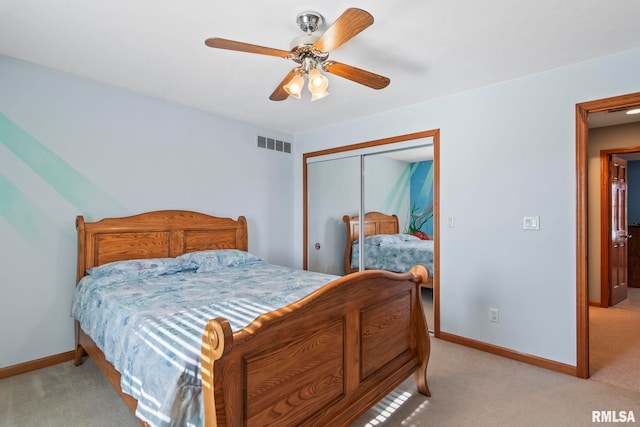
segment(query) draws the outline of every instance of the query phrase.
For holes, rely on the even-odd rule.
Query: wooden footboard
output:
[[[413,373],[420,393],[429,396],[426,374],[430,348],[429,337],[421,303],[420,283],[427,280],[429,274],[423,266],[415,266],[410,273],[401,274],[379,271],[368,271],[343,277],[291,305],[260,316],[244,329],[233,333],[227,320],[220,318],[209,321],[203,336],[202,357],[202,381],[205,404],[205,426],[280,426],[303,425],[308,426],[349,425]]]

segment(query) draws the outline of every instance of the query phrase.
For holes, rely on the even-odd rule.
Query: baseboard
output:
[[[454,343],[463,345],[508,358],[561,373],[570,375],[577,376],[577,367],[565,364],[555,361],[517,352],[506,348],[471,339],[440,331],[438,338]]]
[[[608,306],[608,304],[603,304],[599,301],[589,301],[589,306],[599,307],[603,307],[607,308]]]
[[[0,368],[0,379],[2,379],[21,374],[69,361],[74,359],[75,351],[70,351],[34,360],[11,366]]]

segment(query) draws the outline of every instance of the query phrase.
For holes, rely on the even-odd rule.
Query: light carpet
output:
[[[632,314],[639,316],[640,312],[615,308],[601,309],[593,306],[590,310],[591,367],[592,380],[583,380],[470,348],[433,338],[428,374],[431,397],[419,395],[411,378],[407,380],[354,423],[353,427],[394,426],[436,426],[440,427],[527,426],[592,426],[592,411],[633,411],[638,426],[640,422],[640,367],[632,355],[637,353],[637,344],[630,344],[640,329]],[[76,367],[70,362],[0,380],[0,427],[65,427],[71,425],[99,427],[139,427],[139,423],[91,360],[87,359],[82,366]],[[433,326],[432,302],[430,290],[423,289],[425,313],[431,329]],[[614,338],[613,330],[621,332],[621,338]],[[622,367],[630,358],[631,364]]]
[[[432,398],[418,394],[412,379],[407,380],[355,423],[355,427],[376,426],[436,426],[440,427],[527,426],[577,426],[596,425],[591,423],[592,410],[631,411],[640,419],[640,393],[598,381],[583,380],[437,339],[432,339],[432,350],[428,372]],[[82,366],[76,367],[70,362],[9,378],[0,381],[0,427],[64,427],[72,425],[99,427],[140,427],[137,421],[91,360],[87,360]]]
[[[640,311],[640,288],[628,288],[627,293],[627,298],[614,306],[612,307],[616,308],[625,309],[629,310]]]
[[[640,311],[619,308],[614,307],[605,308],[595,307],[589,308],[590,364],[591,379],[608,383],[631,389],[640,392]]]

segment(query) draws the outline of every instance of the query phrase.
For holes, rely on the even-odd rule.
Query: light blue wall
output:
[[[159,209],[188,209],[225,217],[248,216],[249,250],[273,262],[286,265],[294,265],[298,258],[292,248],[291,227],[293,220],[293,156],[256,148],[256,133],[293,141],[292,136],[187,108],[23,62],[0,56],[0,260],[0,341],[0,368],[73,350],[73,324],[69,313],[75,281],[76,251],[75,216],[81,214],[89,221]]]
[[[297,154],[432,129],[440,128],[440,201],[441,229],[435,232],[440,239],[440,325],[442,331],[523,353],[576,366],[576,202],[575,111],[577,103],[640,91],[640,48],[630,51],[510,81],[318,130],[296,135]],[[540,231],[523,231],[523,216],[540,216]],[[500,323],[489,323],[489,308],[500,309]],[[295,189],[295,211],[301,211],[301,189]],[[298,233],[295,243],[302,242],[300,215],[294,228]],[[445,228],[449,216],[454,217],[455,228]]]

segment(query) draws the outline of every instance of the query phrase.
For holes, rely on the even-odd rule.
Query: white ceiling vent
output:
[[[258,148],[270,150],[284,153],[291,154],[292,150],[292,146],[290,142],[283,141],[278,139],[257,135],[257,146]]]

